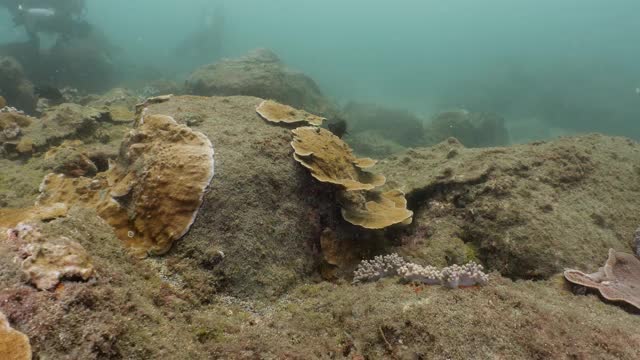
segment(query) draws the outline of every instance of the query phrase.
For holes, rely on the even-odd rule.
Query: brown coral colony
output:
[[[341,203],[343,218],[350,223],[368,229],[380,229],[399,223],[406,224],[410,223],[413,213],[406,209],[406,200],[403,193],[398,190],[379,192],[374,189],[385,184],[386,178],[382,175],[362,170],[372,167],[377,161],[367,158],[356,158],[351,148],[343,141],[329,131],[318,127],[308,126],[292,130],[294,138],[291,144],[294,150],[294,159],[310,171],[312,176],[319,181],[340,186],[338,197]]]
[[[287,105],[281,104],[272,100],[264,100],[256,109],[257,113],[265,120],[276,123],[295,123],[306,122],[309,124],[319,126],[324,122],[325,118],[311,114],[303,110],[299,110]]]

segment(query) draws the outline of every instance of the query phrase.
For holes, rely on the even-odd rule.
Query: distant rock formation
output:
[[[186,81],[186,89],[189,94],[205,96],[225,96],[242,95],[259,97],[265,99],[270,99],[319,115],[327,117],[336,112],[333,105],[325,98],[315,81],[303,73],[289,69],[272,51],[265,49],[258,49],[241,58],[223,60],[219,62],[201,67],[193,72]]]

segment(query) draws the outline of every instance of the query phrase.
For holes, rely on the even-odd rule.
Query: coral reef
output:
[[[617,301],[626,303],[640,309],[640,259],[633,255],[620,252],[610,248],[607,261],[596,273],[586,274],[578,270],[569,269],[564,271],[564,276],[566,280],[574,284],[593,289],[597,289],[604,298],[611,301]]]
[[[303,110],[299,110],[287,105],[281,104],[272,100],[264,100],[256,109],[257,113],[265,120],[276,123],[280,123],[280,122],[289,124],[294,123],[305,122],[311,125],[320,126],[326,119],[309,113]]]
[[[637,330],[640,325],[640,318],[617,307],[605,304],[593,296],[574,296],[555,281],[514,281],[497,276],[487,284],[472,291],[454,291],[438,286],[417,286],[390,280],[353,286],[343,282],[334,283],[310,281],[290,287],[285,295],[264,301],[248,297],[237,297],[225,292],[212,294],[202,301],[190,280],[194,270],[172,259],[139,261],[124,254],[119,241],[111,232],[110,227],[89,211],[81,210],[68,217],[43,224],[43,231],[58,236],[66,236],[78,241],[92,254],[99,277],[88,283],[70,281],[53,293],[24,286],[10,254],[0,241],[0,309],[17,329],[29,336],[35,357],[54,359],[76,358],[81,359],[232,358],[295,358],[308,359],[329,357],[334,353],[339,358],[404,358],[463,359],[476,357],[479,353],[517,359],[577,357],[611,359],[637,359],[640,354]],[[176,250],[185,246],[187,242],[178,242]],[[228,254],[223,261],[231,260]]]
[[[604,248],[631,249],[628,235],[638,226],[640,147],[627,139],[591,135],[506,148],[468,149],[452,138],[431,148],[406,150],[376,164],[376,171],[387,175],[387,184],[368,190],[342,191],[315,180],[291,155],[291,130],[262,120],[255,110],[264,99],[245,97],[211,97],[177,96],[166,102],[148,105],[139,130],[157,114],[166,114],[208,136],[216,146],[216,173],[191,229],[165,256],[141,259],[128,255],[113,228],[99,217],[96,209],[65,205],[64,218],[46,214],[46,221],[29,220],[48,239],[67,238],[80,244],[91,255],[95,276],[89,281],[64,281],[52,291],[41,291],[25,283],[21,268],[14,260],[21,231],[16,222],[44,208],[0,209],[1,233],[9,229],[10,241],[0,241],[0,308],[14,328],[29,336],[35,357],[45,359],[275,358],[464,359],[480,356],[515,359],[574,358],[635,359],[640,357],[639,319],[632,310],[608,305],[595,296],[573,296],[558,271],[567,266],[585,268],[601,256]],[[0,159],[0,206],[30,206],[46,169],[55,169],[68,175],[50,175],[44,187],[65,183],[66,197],[92,203],[101,195],[130,206],[135,188],[126,197],[128,176],[139,163],[130,159],[147,154],[137,149],[148,140],[133,139],[121,148],[123,154],[112,167],[121,167],[124,178],[107,176],[107,158],[92,155],[98,151],[112,151],[132,125],[99,120],[96,131],[75,132],[35,150],[32,157],[7,157]],[[344,221],[335,204],[346,194],[359,198],[358,207],[395,188],[407,195],[397,199],[415,212],[413,225],[370,232]],[[378,274],[395,273],[398,278],[351,286],[346,280],[359,260],[390,251],[421,265],[391,260]],[[67,166],[82,153],[100,170],[93,178],[74,177]],[[484,284],[467,291],[450,291],[443,282],[443,272],[453,285]],[[96,132],[118,125],[104,144]],[[485,264],[492,272],[490,281],[479,275],[482,268],[470,262]],[[445,286],[424,286],[438,282]]]
[[[48,175],[42,183],[38,205],[61,202],[95,208],[100,216],[113,226],[118,237],[135,253],[141,255],[148,253],[161,254],[167,252],[174,241],[182,237],[189,229],[203,200],[204,193],[214,174],[213,148],[208,138],[184,125],[178,125],[171,117],[158,115],[146,116],[142,125],[129,133],[122,143],[120,155],[110,168],[93,179],[86,178],[76,179],[54,174]],[[103,196],[105,192],[110,196]]]
[[[0,109],[6,107],[7,105],[7,103],[4,97],[2,96],[0,96]]]
[[[29,338],[24,334],[11,328],[6,316],[0,311],[0,358],[4,360],[32,360],[32,352]]]
[[[286,67],[274,53],[266,49],[257,49],[240,58],[223,60],[217,63],[203,66],[192,73],[186,81],[186,91],[190,94],[205,96],[225,96],[242,95],[259,97],[265,99],[272,99],[299,109],[304,109],[312,113],[329,117],[336,112],[333,105],[324,97],[317,84],[309,77],[299,72],[293,71]]]
[[[94,273],[91,257],[80,244],[66,237],[46,237],[34,227],[29,225],[18,225],[18,228],[8,230],[9,237],[8,241],[18,244],[20,255],[23,259],[21,266],[23,272],[32,284],[41,290],[50,290],[56,287],[62,279],[80,279],[85,281],[92,277]]]

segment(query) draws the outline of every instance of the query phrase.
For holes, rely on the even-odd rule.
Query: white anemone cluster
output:
[[[387,255],[380,255],[371,260],[363,260],[358,266],[354,273],[353,283],[377,281],[382,278],[398,275],[398,269],[406,264],[405,260],[398,255],[394,253]]]
[[[7,113],[11,112],[13,113],[24,114],[24,112],[17,109],[13,107],[7,106],[0,108],[0,113]]]
[[[488,276],[483,271],[483,267],[475,262],[471,262],[464,265],[452,265],[441,270],[442,278],[442,284],[451,288],[456,288],[463,286],[484,285],[488,280]]]
[[[407,262],[398,255],[394,253],[389,255],[377,256],[371,260],[363,260],[354,273],[353,283],[368,282],[376,281],[384,277],[399,276],[405,281],[422,283],[429,285],[441,284],[450,288],[454,288],[478,285],[485,285],[489,279],[488,275],[484,273],[482,265],[472,262],[462,265],[454,265],[441,269],[431,266],[423,266],[416,264]]]
[[[398,273],[404,280],[414,282],[418,282],[430,285],[440,284],[442,275],[440,270],[435,267],[431,266],[422,266],[417,264],[411,263],[407,263],[399,269]]]

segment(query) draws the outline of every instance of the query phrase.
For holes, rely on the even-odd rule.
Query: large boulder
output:
[[[272,51],[265,49],[258,49],[241,58],[223,60],[214,64],[206,65],[194,71],[186,81],[186,90],[189,94],[205,96],[227,96],[240,95],[260,97],[266,99],[272,99],[297,108],[306,110],[317,115],[330,116],[335,113],[333,106],[324,96],[314,80],[302,73],[289,69]]]
[[[413,149],[381,162],[376,168],[387,176],[389,186],[406,191],[410,206],[415,212],[413,228],[396,239],[402,244],[401,253],[434,265],[478,259],[508,277],[534,279],[547,278],[567,267],[587,268],[602,261],[609,248],[631,253],[633,233],[640,221],[640,146],[631,140],[597,135],[588,135],[503,148],[467,149],[453,138],[431,148]]]
[[[293,138],[290,130],[262,119],[256,112],[256,108],[263,100],[251,97],[206,97],[181,96],[164,103],[151,105],[145,115],[162,114],[172,116],[179,124],[186,124],[209,137],[216,151],[216,172],[198,216],[189,233],[174,245],[174,250],[168,254],[172,262],[190,268],[188,277],[199,284],[193,286],[207,287],[213,284],[222,285],[231,292],[249,295],[268,295],[279,293],[307,276],[313,269],[315,262],[313,250],[321,232],[316,202],[323,201],[310,195],[314,188],[307,170],[294,161],[289,143]]]
[[[348,133],[355,135],[364,132],[369,132],[377,135],[383,139],[407,147],[425,145],[423,124],[423,120],[408,111],[399,109],[389,108],[373,104],[359,103],[351,102],[344,107],[342,115],[348,122]]]
[[[445,111],[438,114],[425,126],[425,137],[427,145],[434,145],[450,137],[454,137],[460,141],[465,147],[481,147],[504,146],[509,144],[509,137],[508,132],[505,126],[505,120],[496,114],[476,112],[471,112],[460,108],[459,110]]]

